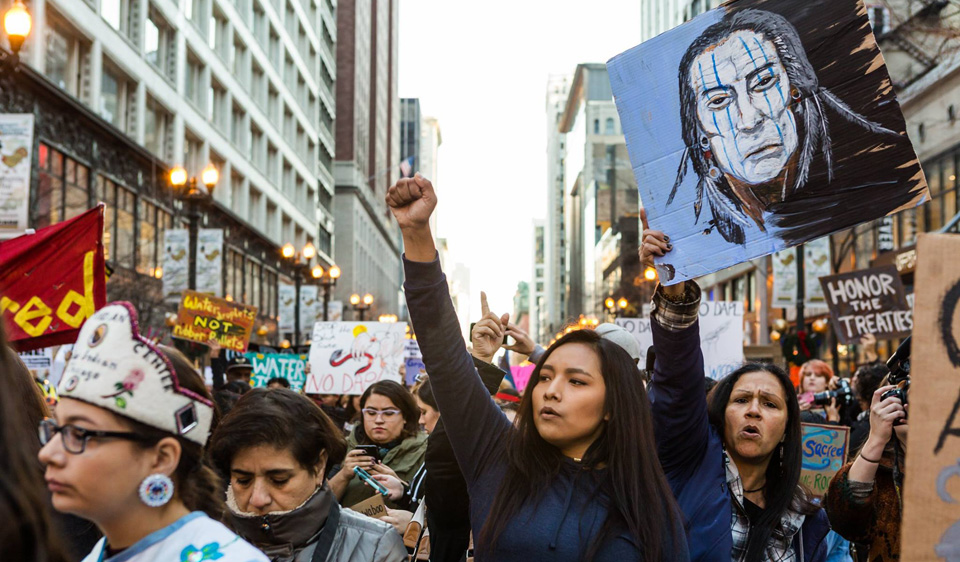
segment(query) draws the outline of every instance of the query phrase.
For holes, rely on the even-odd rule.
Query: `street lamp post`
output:
[[[219,172],[211,163],[201,173],[200,178],[195,177],[189,178],[186,170],[182,167],[178,166],[170,171],[169,180],[178,199],[187,203],[189,224],[189,247],[190,257],[188,265],[188,286],[190,290],[196,290],[196,278],[197,268],[196,261],[198,232],[200,215],[198,206],[201,201],[209,201],[212,197],[213,191],[219,179]]]
[[[19,54],[22,45],[32,28],[32,18],[22,0],[15,0],[13,5],[3,16],[3,26],[9,42],[12,53],[2,52],[0,59],[2,66],[0,72],[4,73],[17,71],[20,63]]]
[[[619,299],[615,299],[612,297],[607,297],[604,302],[605,307],[611,315],[615,318],[622,316],[629,304],[628,300],[624,297],[620,297]]]
[[[350,302],[360,322],[364,321],[365,313],[370,308],[374,301],[374,297],[368,293],[361,298],[359,294],[354,293],[350,298]]]
[[[301,333],[300,310],[300,296],[303,277],[306,270],[310,269],[309,263],[316,255],[316,249],[313,244],[308,242],[299,253],[292,244],[287,242],[281,249],[281,255],[286,259],[292,262],[294,270],[295,291],[294,334],[294,347],[298,347],[300,342]],[[316,274],[316,267],[312,273]]]
[[[320,285],[323,290],[323,321],[329,321],[328,307],[331,293],[341,275],[341,271],[339,267],[335,265],[331,266],[326,272],[318,264],[313,271],[313,277],[319,280]]]

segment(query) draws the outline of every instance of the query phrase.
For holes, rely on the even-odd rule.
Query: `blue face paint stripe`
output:
[[[743,170],[742,157],[737,141],[736,131],[732,121],[732,117],[730,111],[730,105],[726,105],[725,111],[728,118],[728,122],[730,126],[730,133],[732,137],[737,154],[741,161],[741,167]],[[725,87],[722,82],[719,76],[715,57],[715,53],[711,53],[711,58],[715,77],[720,87]],[[731,160],[731,168],[735,169]],[[726,153],[726,148],[724,147],[725,155]],[[727,156],[729,162],[730,161],[729,156]]]
[[[770,100],[766,91],[764,91],[763,96],[768,106],[769,116],[773,121],[780,138],[781,144],[784,144],[783,134],[774,114]],[[750,59],[756,71],[759,67],[756,60],[752,54],[752,52],[743,37],[740,37],[739,40],[750,58]],[[772,78],[774,75],[773,70],[768,68]],[[779,90],[779,80],[776,84]],[[767,63],[766,57],[764,63]],[[782,99],[782,92],[781,94],[781,101]]]

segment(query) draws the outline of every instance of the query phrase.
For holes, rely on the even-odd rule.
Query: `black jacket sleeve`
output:
[[[428,440],[425,461],[427,469],[424,483],[428,525],[430,533],[431,562],[460,562],[469,546],[470,523],[468,491],[445,430],[442,416]],[[491,395],[496,393],[505,373],[495,366],[474,358],[474,363],[485,386]]]

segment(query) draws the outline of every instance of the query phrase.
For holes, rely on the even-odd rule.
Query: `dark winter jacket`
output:
[[[408,307],[447,433],[464,476],[470,497],[471,526],[475,537],[479,537],[484,523],[491,514],[492,504],[507,470],[506,448],[513,426],[489,397],[463,341],[446,282],[438,260],[427,263],[410,262],[404,258],[406,296]],[[491,551],[478,544],[478,560],[529,562],[535,560],[580,560],[606,520],[610,498],[601,489],[606,477],[605,470],[585,470],[571,459],[566,459],[538,502],[530,502],[509,522],[495,549]],[[597,562],[638,560],[639,548],[628,533],[624,532],[601,545],[595,558]],[[681,561],[689,559],[684,545],[678,550],[665,552],[662,560]],[[670,545],[672,541],[665,537],[665,544]]]
[[[467,486],[459,467],[441,417],[428,439],[425,461],[427,471],[424,483],[428,527],[430,531],[430,562],[458,562],[463,559],[469,545],[470,525],[469,500]],[[492,395],[497,391],[505,373],[493,365],[474,359],[474,363],[487,391]]]
[[[707,404],[703,390],[705,376],[700,342],[698,321],[691,326],[674,332],[662,326],[654,315],[652,329],[656,360],[650,391],[659,457],[671,487],[685,517],[691,560],[726,562],[731,560],[733,544],[731,521],[732,500],[726,476],[722,438],[708,420]],[[799,555],[802,542],[803,562],[823,562],[826,557],[826,545],[823,540],[829,531],[829,525],[822,509],[807,517],[794,540],[794,548]]]

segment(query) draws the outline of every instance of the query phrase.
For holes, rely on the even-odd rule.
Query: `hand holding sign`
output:
[[[504,336],[504,327],[509,321],[509,314],[498,316],[490,311],[485,292],[481,292],[481,303],[482,319],[474,325],[471,334],[471,338],[473,345],[474,355],[479,359],[488,363],[492,361],[494,356],[502,344]]]

